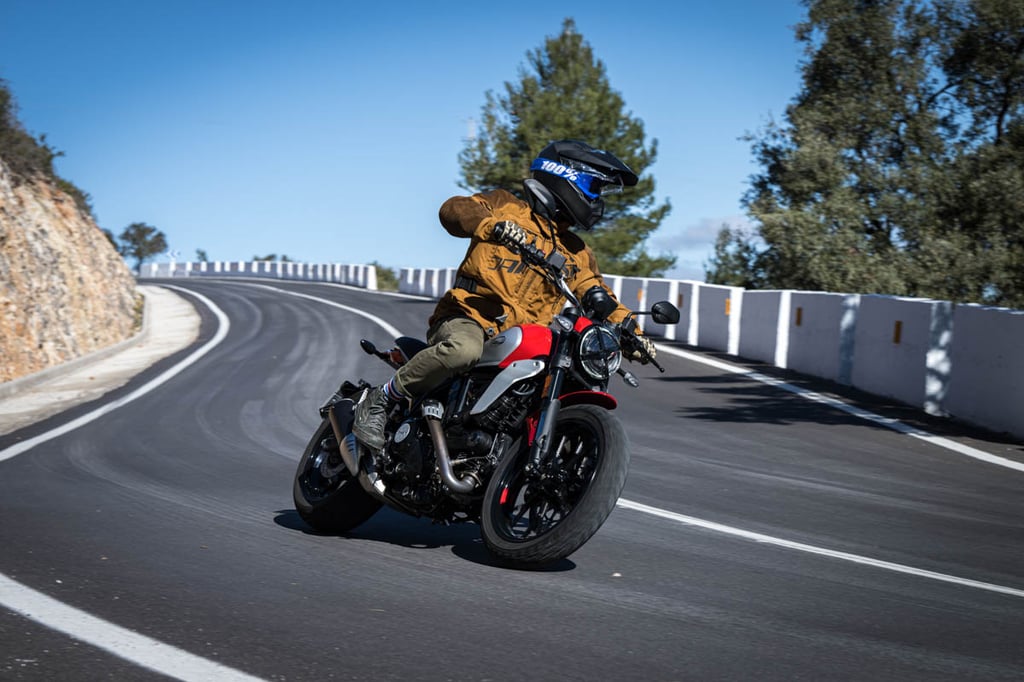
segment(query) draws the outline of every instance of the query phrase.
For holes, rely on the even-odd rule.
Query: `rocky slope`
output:
[[[91,218],[80,211],[72,198],[42,178],[29,181],[14,176],[0,157],[0,382],[8,381],[88,353],[130,337],[137,326],[137,297],[134,278],[126,264]]]

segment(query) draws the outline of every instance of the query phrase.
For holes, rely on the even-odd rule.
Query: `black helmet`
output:
[[[549,143],[531,164],[531,178],[523,181],[528,201],[532,209],[554,220],[564,219],[589,231],[603,217],[605,205],[601,194],[620,190],[625,186],[635,186],[639,177],[625,164],[609,152],[595,149],[583,142],[575,140],[562,140]]]

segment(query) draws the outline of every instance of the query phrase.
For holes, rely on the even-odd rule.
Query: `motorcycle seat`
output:
[[[416,354],[428,346],[426,342],[416,338],[403,336],[396,339],[396,344],[405,356],[407,360],[412,358]]]

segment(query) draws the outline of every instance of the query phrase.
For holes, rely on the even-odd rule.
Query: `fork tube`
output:
[[[559,398],[567,369],[571,360],[564,349],[564,337],[556,337],[554,352],[552,354],[553,367],[546,393],[542,400],[538,425],[527,468],[528,473],[538,472],[541,464],[546,458],[550,448],[560,408],[561,403]]]

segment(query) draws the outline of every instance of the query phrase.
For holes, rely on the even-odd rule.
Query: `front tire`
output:
[[[488,486],[483,503],[481,523],[484,542],[493,554],[515,565],[526,567],[542,566],[567,557],[591,538],[611,513],[625,484],[629,461],[629,442],[621,422],[605,409],[594,405],[575,405],[561,409],[554,431],[554,437],[548,465],[542,465],[544,477],[529,476],[525,470],[530,448],[524,444],[510,452],[499,464]]]
[[[319,532],[336,534],[346,532],[364,523],[380,509],[382,503],[369,495],[351,474],[341,458],[337,441],[329,420],[324,419],[310,440],[299,462],[293,486],[293,499],[297,510],[302,519]]]

